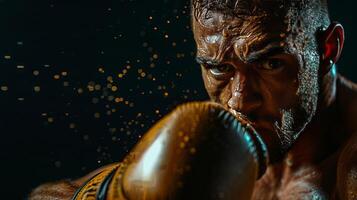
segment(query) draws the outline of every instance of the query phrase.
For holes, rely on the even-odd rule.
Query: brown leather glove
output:
[[[263,174],[267,165],[268,159],[266,146],[258,135],[249,124],[238,120],[227,111],[217,104],[211,103],[190,103],[179,107],[156,124],[149,131],[129,154],[121,164],[108,168],[88,181],[77,193],[73,199],[124,200],[177,200],[200,199],[204,200],[215,199],[237,199],[241,200],[250,199],[255,181]]]

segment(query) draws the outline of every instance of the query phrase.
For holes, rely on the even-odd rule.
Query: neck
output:
[[[331,138],[332,132],[335,129],[337,120],[335,114],[335,108],[333,103],[331,106],[322,111],[314,117],[312,121],[301,134],[299,138],[296,142],[288,152],[283,162],[289,167],[294,168],[298,168],[305,165],[315,165],[320,163],[323,161],[336,150],[336,146],[332,144]]]
[[[328,104],[324,104],[323,106],[320,106],[317,113],[309,124],[301,134],[299,138],[288,152],[282,161],[271,166],[270,173],[275,177],[284,175],[287,173],[293,172],[303,167],[310,166],[316,166],[320,164],[331,156],[338,148],[339,144],[335,143],[334,138],[336,128],[337,129],[339,122],[336,110],[337,109],[336,93],[334,89],[333,93],[333,97],[329,97]],[[325,100],[324,103],[327,103]]]
[[[300,137],[288,152],[282,161],[276,163],[269,166],[265,175],[264,175],[266,179],[272,180],[287,180],[292,177],[295,172],[301,169],[310,169],[320,165],[320,164],[328,159],[336,150],[335,145],[332,145],[331,142],[329,130],[333,130],[334,124],[323,116],[322,112],[320,116],[315,116],[313,120],[308,127],[306,127],[305,131],[301,133]],[[328,108],[324,113],[329,112],[333,112],[333,107]],[[325,126],[328,124],[330,126]]]

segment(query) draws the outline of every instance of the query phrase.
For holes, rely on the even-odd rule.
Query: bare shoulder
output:
[[[342,126],[348,137],[347,141],[343,145],[337,164],[337,188],[339,199],[357,199],[357,85],[351,81],[339,75],[338,86],[337,99],[339,106],[340,117],[343,118],[342,122],[343,122]]]
[[[108,168],[112,167],[113,165],[117,165],[117,163],[105,166],[93,171],[85,176],[75,180],[64,180],[51,183],[47,183],[39,186],[32,191],[28,198],[30,200],[70,200],[74,195],[77,190],[86,182],[94,176]]]
[[[357,132],[353,133],[345,146],[342,151],[338,160],[337,171],[337,188],[338,194],[340,199],[344,199],[348,200],[357,199]]]

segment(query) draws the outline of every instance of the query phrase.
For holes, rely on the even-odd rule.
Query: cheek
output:
[[[296,80],[288,80],[290,81],[280,82],[276,84],[278,86],[274,87],[271,87],[271,94],[279,108],[280,109],[288,109],[296,106],[299,102],[299,98],[297,94],[298,88],[298,81]]]
[[[298,75],[297,70],[291,69],[292,70],[287,69],[281,73],[276,75],[264,78],[261,78],[261,82],[262,90],[264,94],[264,99],[266,102],[270,102],[271,106],[276,110],[287,109],[294,107],[299,103],[299,99],[298,94],[299,86]]]

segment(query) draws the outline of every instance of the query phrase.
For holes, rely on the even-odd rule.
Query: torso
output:
[[[314,166],[308,165],[292,170],[292,169],[273,166],[269,168],[267,172],[261,179],[256,182],[252,200],[276,200],[280,199],[285,200],[309,200],[314,199],[318,200],[331,199],[335,199],[335,184],[330,184],[336,182],[336,170],[337,156],[334,155],[319,166]],[[278,177],[274,176],[274,170],[279,170],[283,171],[282,177]]]

